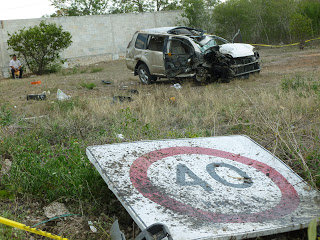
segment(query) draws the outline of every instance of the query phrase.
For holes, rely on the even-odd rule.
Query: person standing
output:
[[[15,78],[15,72],[16,72],[20,71],[19,78],[22,78],[23,70],[21,67],[21,64],[19,60],[18,61],[15,54],[14,54],[11,61],[10,61],[9,65],[11,69],[12,77]]]

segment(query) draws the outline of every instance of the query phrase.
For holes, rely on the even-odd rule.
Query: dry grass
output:
[[[135,141],[145,139],[159,139],[189,137],[199,137],[241,134],[247,135],[283,160],[311,184],[315,187],[320,188],[320,90],[319,67],[320,56],[314,56],[318,49],[311,49],[302,52],[294,49],[278,50],[262,50],[263,70],[260,75],[255,75],[246,80],[237,79],[228,84],[211,84],[204,86],[196,86],[190,81],[182,82],[182,90],[173,89],[171,82],[165,81],[148,86],[142,85],[125,67],[124,61],[102,63],[92,68],[99,68],[99,72],[92,72],[69,74],[56,74],[18,80],[0,80],[0,105],[6,105],[12,113],[10,124],[29,129],[22,136],[27,136],[31,131],[41,135],[52,149],[72,148],[69,142],[76,140],[80,145],[80,156],[84,157],[84,148],[89,145],[111,143],[120,141],[115,135],[122,133],[127,141]],[[31,93],[39,93],[50,90],[51,94],[46,101],[26,101],[26,94]],[[17,135],[21,129],[5,127],[0,128],[0,140]],[[11,158],[15,161],[16,156],[11,148],[20,144],[13,143],[0,148],[0,155]],[[59,88],[73,97],[70,101],[61,102],[55,101],[55,92]],[[112,103],[112,96],[132,96],[133,102]],[[80,82],[93,82],[97,87],[91,90],[79,87]],[[99,202],[102,192],[89,192],[93,202]],[[137,89],[140,95],[130,95],[127,89]],[[23,120],[24,117],[44,116],[42,119]],[[42,80],[42,85],[32,86],[29,82]],[[101,80],[113,81],[113,85],[102,85]],[[108,206],[107,201],[95,205],[100,208]],[[77,192],[79,200],[86,195]],[[175,102],[169,99],[175,96]],[[91,210],[84,210],[85,214]]]

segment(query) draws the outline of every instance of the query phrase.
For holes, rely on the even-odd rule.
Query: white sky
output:
[[[50,5],[50,1],[48,0],[0,0],[0,20],[22,19],[35,18],[39,18],[47,14],[51,14],[55,12],[53,7]]]
[[[49,15],[55,12],[54,8],[51,4],[49,0],[0,0],[0,20],[24,19],[33,18],[39,18],[43,16],[48,14]],[[223,3],[226,0],[222,0]]]

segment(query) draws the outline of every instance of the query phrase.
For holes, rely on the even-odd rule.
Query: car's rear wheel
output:
[[[145,64],[141,64],[138,68],[138,73],[140,81],[144,84],[150,84],[157,79],[156,78],[156,77],[150,74],[150,72],[148,68]]]

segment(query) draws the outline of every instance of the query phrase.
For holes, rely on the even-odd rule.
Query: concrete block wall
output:
[[[181,11],[167,11],[165,12],[139,13],[115,14],[90,16],[68,17],[50,18],[44,19],[8,20],[0,20],[0,76],[5,77],[9,76],[8,67],[12,50],[7,50],[8,33],[12,34],[20,29],[38,25],[41,20],[45,20],[50,23],[55,23],[62,26],[65,31],[69,31],[72,35],[73,44],[60,55],[66,59],[69,66],[77,64],[86,65],[101,61],[105,61],[115,59],[125,55],[127,45],[135,31],[148,28],[171,26],[175,26],[181,18]]]

